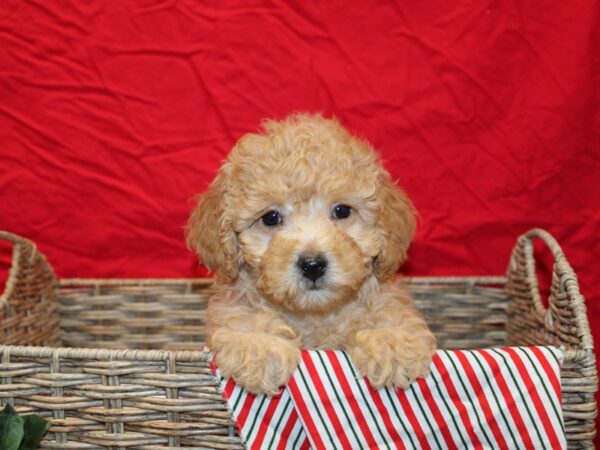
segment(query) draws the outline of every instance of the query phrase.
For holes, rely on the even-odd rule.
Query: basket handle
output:
[[[519,237],[511,258],[509,277],[512,271],[518,271],[518,259],[521,254],[524,259],[524,264],[526,284],[529,289],[529,295],[537,312],[544,317],[545,326],[550,330],[557,331],[560,326],[557,322],[558,312],[566,309],[570,310],[569,316],[573,319],[577,329],[577,336],[580,342],[579,347],[584,350],[593,350],[593,340],[591,335],[584,297],[580,293],[578,280],[562,249],[554,237],[546,231],[541,229],[532,229]],[[553,267],[553,284],[557,284],[550,291],[548,309],[543,305],[539,289],[539,283],[537,278],[533,243],[534,239],[539,239],[544,242],[553,254],[555,261]]]
[[[28,262],[32,263],[38,255],[44,257],[37,250],[37,248],[33,242],[18,235],[0,229],[0,240],[4,240],[13,243],[13,248],[11,264],[9,269],[4,291],[0,296],[0,308],[8,308],[8,301],[16,284],[18,278],[18,274],[21,269],[22,253],[27,248],[30,256]]]

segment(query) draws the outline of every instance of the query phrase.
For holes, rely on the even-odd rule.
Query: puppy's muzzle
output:
[[[303,276],[308,279],[314,282],[325,274],[327,269],[327,260],[322,254],[318,254],[313,257],[305,256],[301,256],[298,260],[297,264]]]

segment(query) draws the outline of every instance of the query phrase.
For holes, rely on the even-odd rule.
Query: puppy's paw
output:
[[[294,342],[280,337],[261,333],[252,333],[241,335],[237,333],[233,335],[214,335],[212,341],[212,347],[216,352],[215,361],[224,377],[232,377],[236,383],[254,394],[261,394],[274,395],[280,392],[280,386],[285,385],[293,372],[297,367],[301,357],[300,350]]]
[[[428,375],[431,361],[436,348],[436,340],[429,330],[425,329],[416,333],[411,333],[398,328],[364,329],[357,333],[354,346],[349,349],[349,353],[360,374],[367,377],[371,385],[377,389],[385,386],[406,389],[415,379]]]

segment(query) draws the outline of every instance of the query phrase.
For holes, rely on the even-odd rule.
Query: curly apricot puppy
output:
[[[375,387],[390,386],[406,388],[415,378],[426,375],[436,344],[436,340],[402,288],[394,280],[394,274],[405,257],[415,226],[414,209],[404,193],[396,187],[369,144],[352,136],[335,121],[316,115],[295,114],[282,121],[265,121],[263,134],[247,134],[240,139],[221,168],[209,191],[200,195],[187,227],[188,244],[196,249],[203,263],[216,274],[219,289],[210,302],[207,316],[210,348],[216,352],[216,362],[225,377],[231,377],[252,393],[276,394],[300,362],[300,348],[347,350],[359,370]]]

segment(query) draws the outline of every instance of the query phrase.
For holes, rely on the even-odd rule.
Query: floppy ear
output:
[[[374,272],[377,278],[383,281],[393,276],[397,271],[401,263],[405,260],[407,251],[415,231],[416,223],[416,212],[412,203],[401,189],[394,184],[386,172],[383,177],[379,195],[381,203],[381,209],[378,219],[378,224],[383,237],[383,247],[374,262]]]
[[[231,220],[226,213],[224,205],[224,195],[226,183],[223,175],[219,174],[208,191],[197,197],[197,204],[191,215],[186,227],[186,239],[188,247],[195,249],[201,260],[207,268],[215,274],[218,281],[228,283],[234,282],[238,275],[238,262],[237,241],[232,226]]]

